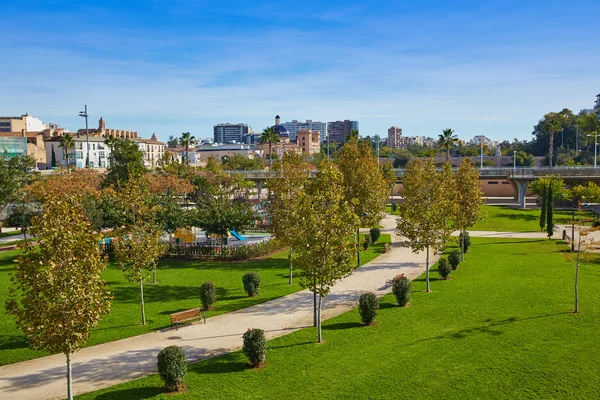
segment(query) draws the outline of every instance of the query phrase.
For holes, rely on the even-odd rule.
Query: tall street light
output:
[[[513,151],[513,174],[516,173],[516,155],[517,151]]]
[[[597,142],[598,134],[597,132],[593,134],[588,134],[585,136],[589,137],[593,136],[595,137],[594,154],[594,169],[598,168],[597,167]]]
[[[86,167],[89,167],[89,159],[90,161],[89,152],[90,147],[89,144],[89,139],[88,120],[88,116],[87,105],[85,105],[85,107],[84,111],[80,111],[79,116],[85,118],[86,126],[86,144],[87,150],[86,163]]]
[[[363,213],[359,214],[359,224],[357,230],[357,265],[358,263],[357,267],[359,267],[361,266],[360,247],[360,227],[361,223],[360,222],[360,218],[368,216],[369,214],[365,212],[361,212]]]

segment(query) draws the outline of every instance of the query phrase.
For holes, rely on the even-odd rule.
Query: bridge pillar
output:
[[[528,184],[530,182],[524,181],[518,181],[516,182],[518,193],[518,201],[521,208],[526,208],[526,195]]]
[[[261,181],[256,181],[257,193],[257,198],[260,202],[261,197],[263,182]]]

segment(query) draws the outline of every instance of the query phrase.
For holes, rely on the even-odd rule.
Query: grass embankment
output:
[[[150,332],[170,326],[169,314],[183,310],[200,307],[199,288],[203,281],[210,280],[215,283],[217,290],[217,301],[215,309],[207,312],[207,318],[213,316],[259,304],[301,290],[298,279],[294,279],[294,285],[288,285],[289,269],[287,250],[267,258],[241,262],[202,262],[165,259],[160,262],[157,274],[158,284],[145,283],[144,288],[145,308],[147,324],[141,327],[141,316],[139,301],[139,285],[125,280],[121,271],[116,265],[112,265],[103,273],[103,277],[108,283],[114,297],[110,314],[104,317],[92,333],[87,346],[103,343]],[[12,317],[3,312],[0,315],[0,366],[42,356],[49,353],[29,350],[26,336],[16,326]],[[18,251],[0,252],[0,305],[4,308],[10,282],[9,275],[14,266],[13,260],[17,257]],[[261,278],[261,284],[259,296],[248,298],[243,289],[242,276],[248,271],[257,271]],[[362,263],[366,263],[384,252],[384,243],[390,241],[390,234],[382,234],[379,241],[361,254]]]
[[[445,399],[490,398],[596,398],[600,389],[600,348],[598,342],[600,327],[600,273],[598,264],[584,265],[581,270],[580,293],[582,314],[573,314],[573,264],[566,262],[562,252],[568,249],[562,242],[543,240],[491,239],[473,238],[467,261],[452,273],[452,280],[442,281],[432,280],[432,293],[424,293],[424,276],[413,283],[412,308],[398,308],[390,295],[383,298],[376,326],[363,327],[356,309],[324,322],[324,344],[315,344],[316,333],[314,328],[305,329],[268,342],[267,363],[265,369],[255,370],[247,368],[247,361],[240,351],[190,366],[185,382],[189,391],[175,397],[179,399],[209,398],[214,399],[343,398],[441,398]],[[121,399],[174,398],[162,392],[159,376],[152,376],[86,395],[82,399]],[[437,276],[434,266],[432,276]]]
[[[10,237],[12,236],[19,235],[23,234],[18,230],[14,231],[4,232],[0,233],[0,238]]]

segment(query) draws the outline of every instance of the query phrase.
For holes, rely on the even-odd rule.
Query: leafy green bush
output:
[[[362,244],[363,250],[367,250],[369,247],[371,243],[371,237],[370,235],[366,235],[364,236],[363,237]]]
[[[460,251],[456,250],[452,250],[454,251],[451,251],[448,257],[448,262],[449,262],[452,269],[452,270],[456,270],[457,267],[461,261],[461,255]]]
[[[399,306],[404,307],[408,302],[410,297],[411,287],[411,282],[405,277],[404,276],[394,279],[392,289],[393,293],[395,296]]]
[[[259,291],[259,288],[261,280],[259,276],[256,272],[247,272],[243,277],[243,281],[244,289],[249,297],[253,297],[257,295]]]
[[[244,354],[248,357],[250,364],[254,367],[259,367],[263,365],[265,361],[266,357],[266,339],[263,330],[259,329],[249,329],[243,336],[243,350]]]
[[[182,348],[178,346],[170,346],[163,349],[157,356],[157,366],[160,377],[164,381],[166,390],[170,392],[179,391],[185,389],[183,381],[187,370],[187,362]]]
[[[392,213],[394,214],[396,213],[398,206],[398,204],[394,202],[393,201],[391,205]]]
[[[372,292],[368,292],[361,295],[359,301],[359,311],[362,321],[365,325],[369,325],[373,323],[377,314],[379,307],[379,300]]]
[[[379,238],[380,238],[381,232],[379,228],[375,227],[374,227],[370,229],[370,233],[371,241],[372,243],[376,243]]]
[[[466,254],[471,244],[471,239],[469,234],[466,230],[464,233],[465,234],[464,239],[464,253]],[[461,246],[463,236],[462,232],[459,236],[459,246]]]
[[[449,275],[451,271],[451,268],[447,259],[445,258],[440,258],[438,264],[438,270],[439,274],[442,279],[446,279]]]
[[[200,297],[202,305],[202,310],[208,310],[216,301],[216,289],[214,283],[211,281],[205,281],[200,287]]]

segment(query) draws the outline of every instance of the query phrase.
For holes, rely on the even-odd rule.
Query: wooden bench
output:
[[[385,243],[385,253],[387,254],[391,253],[393,249],[393,245],[388,243]]]
[[[201,308],[192,309],[170,314],[171,328],[175,322],[176,328],[177,331],[179,323],[190,321],[197,319],[204,318],[204,323],[206,323],[206,315],[202,312]]]

